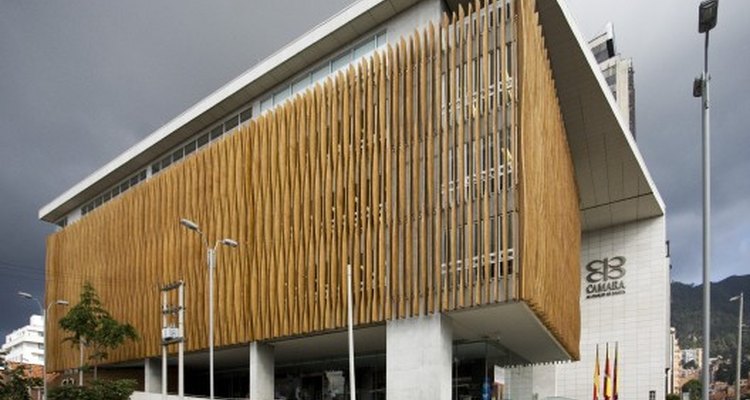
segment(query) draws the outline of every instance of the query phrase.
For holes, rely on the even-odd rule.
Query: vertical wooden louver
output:
[[[235,130],[233,134],[164,171],[49,238],[47,260],[47,298],[77,299],[83,281],[90,280],[116,318],[132,323],[142,334],[142,340],[112,352],[111,362],[159,355],[159,284],[180,279],[186,280],[187,351],[206,348],[207,293],[205,251],[197,235],[178,226],[180,217],[198,222],[211,242],[229,236],[241,244],[237,249],[218,249],[216,346],[222,346],[344,328],[346,303],[346,264],[353,265],[356,324],[367,324],[501,302],[526,301],[571,354],[577,354],[579,224],[575,182],[554,86],[532,2],[474,4],[398,41]],[[49,342],[51,370],[74,367],[74,351],[60,341],[65,334],[51,324]],[[50,321],[56,321],[64,310],[54,309]]]

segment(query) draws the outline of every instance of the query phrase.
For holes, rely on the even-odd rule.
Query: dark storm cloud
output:
[[[279,48],[346,6],[347,0],[250,2],[229,1],[195,2],[171,1],[152,2],[143,0],[124,2],[72,1],[61,2],[0,1],[0,205],[0,303],[6,306],[0,316],[0,336],[27,323],[28,314],[37,310],[36,304],[19,298],[15,293],[23,289],[42,299],[45,238],[53,230],[51,226],[37,221],[38,209],[196,102]]]
[[[614,22],[618,52],[634,59],[637,115],[637,141],[651,173],[667,205],[667,220],[673,265],[672,276],[676,280],[698,283],[701,279],[702,253],[702,205],[700,100],[692,97],[691,88],[692,80],[702,69],[704,37],[697,32],[697,1],[672,0],[640,1],[606,0],[602,1],[570,0],[570,8],[585,37],[592,37],[609,21]],[[750,3],[738,0],[721,2],[717,27],[712,31],[710,40],[712,163],[712,281],[734,274],[747,274],[750,270],[745,262],[750,256],[750,158],[746,156],[750,147],[750,98],[747,93],[750,88],[750,46],[747,40],[750,31],[745,17],[750,14]]]
[[[16,297],[15,291],[24,290],[43,296],[44,239],[52,227],[37,221],[38,209],[206,95],[345,6],[348,1],[193,1],[137,1],[121,2],[73,1],[60,2],[0,1],[0,233],[0,304],[7,305],[0,316],[0,335],[24,324],[36,305]],[[636,73],[638,141],[645,159],[667,205],[675,279],[694,282],[700,280],[700,117],[698,100],[691,98],[690,85],[701,66],[702,38],[696,33],[696,1],[569,0],[572,12],[585,37],[591,37],[609,21],[614,21],[620,53],[634,58]],[[750,15],[750,3],[743,0],[730,0],[721,2],[718,27],[712,34],[712,115],[714,167],[714,278],[749,271],[742,260],[750,256],[750,230],[748,220],[750,189],[747,127],[750,123],[748,29],[741,16]]]

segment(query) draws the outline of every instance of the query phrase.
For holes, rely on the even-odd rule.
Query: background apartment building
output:
[[[620,114],[634,137],[636,136],[635,90],[633,62],[631,58],[624,57],[616,51],[614,28],[612,24],[608,23],[605,28],[604,31],[589,41],[589,46],[593,54],[601,69],[602,73],[609,88],[616,101]]]
[[[44,321],[42,316],[38,315],[32,315],[29,319],[29,324],[13,331],[13,332],[6,336],[5,341],[0,350],[5,354],[5,361],[24,364],[43,365],[44,359]]]

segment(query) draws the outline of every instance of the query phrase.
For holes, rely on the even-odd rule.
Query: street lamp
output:
[[[237,241],[227,238],[221,239],[216,241],[213,247],[210,247],[206,237],[197,224],[189,219],[182,218],[179,223],[190,230],[199,234],[207,251],[209,282],[209,353],[210,399],[214,400],[214,308],[214,298],[213,294],[214,288],[214,271],[216,264],[216,250],[219,244],[234,248],[238,246]]]
[[[23,298],[35,301],[39,307],[43,317],[44,322],[43,337],[43,344],[44,348],[43,357],[43,399],[47,399],[47,377],[46,368],[47,350],[48,350],[46,341],[47,337],[46,327],[47,325],[47,316],[49,312],[52,305],[68,306],[69,302],[65,300],[58,300],[49,303],[46,309],[44,309],[38,299],[37,299],[30,294],[26,292],[18,292],[18,295]]]
[[[702,156],[703,178],[703,339],[703,348],[704,360],[710,360],[710,218],[710,154],[709,103],[709,88],[710,76],[708,72],[708,59],[709,31],[717,25],[718,0],[705,0],[699,4],[699,24],[698,29],[699,33],[705,33],[704,56],[704,66],[702,75],[694,80],[693,87],[693,96],[702,98]],[[709,400],[710,370],[705,362],[702,372],[702,400]]]
[[[743,311],[744,293],[742,292],[738,295],[731,298],[730,297],[730,301],[739,301],[738,329],[737,352],[737,366],[735,386],[736,400],[740,400],[740,391],[741,365],[742,357],[741,359],[742,343]]]

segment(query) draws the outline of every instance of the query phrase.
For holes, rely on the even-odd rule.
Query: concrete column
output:
[[[386,322],[386,400],[451,400],[452,374],[452,330],[448,319],[441,314]]]
[[[144,361],[144,392],[149,393],[161,393],[162,378],[161,365],[161,360],[158,358],[146,358]]]
[[[249,346],[249,371],[250,375],[249,384],[249,396],[250,400],[274,400],[274,372],[275,367],[274,356],[274,349],[270,345],[257,342],[252,342]]]

